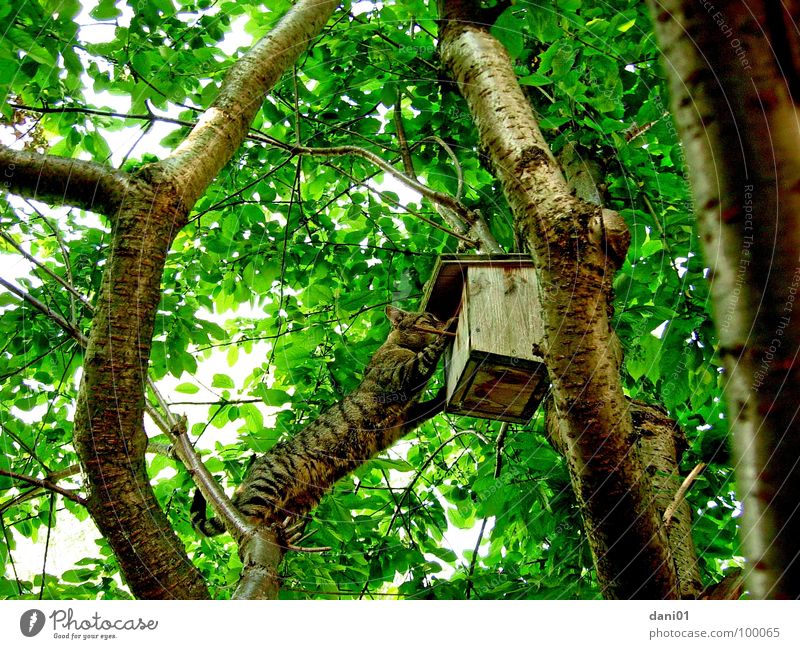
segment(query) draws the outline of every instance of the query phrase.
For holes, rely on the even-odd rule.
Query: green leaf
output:
[[[219,388],[225,388],[232,389],[236,387],[232,379],[228,375],[217,373],[213,375],[212,383],[212,387]]]
[[[6,455],[0,454],[0,470],[10,472],[11,468],[10,458]],[[5,475],[0,475],[0,490],[8,489],[13,486],[13,479]]]
[[[368,463],[370,467],[380,468],[402,472],[411,472],[415,470],[415,468],[407,462],[398,458],[374,458]]]
[[[159,273],[161,294],[157,312],[137,330],[152,339],[113,338],[112,352],[121,369],[143,352],[152,379],[175,375],[173,395],[200,395],[206,385],[230,402],[192,413],[192,440],[200,438],[206,463],[230,494],[242,483],[253,454],[269,453],[280,440],[303,440],[301,431],[358,386],[372,355],[387,339],[386,303],[416,309],[439,254],[458,251],[461,242],[417,217],[444,223],[430,202],[411,194],[361,156],[299,156],[264,141],[332,148],[360,145],[402,170],[393,108],[401,90],[401,112],[416,177],[449,197],[458,194],[457,165],[463,177],[462,203],[481,213],[504,250],[516,249],[518,225],[468,106],[458,91],[442,92],[437,48],[438,18],[432,4],[411,0],[405,3],[358,3],[328,24],[258,105],[248,139],[238,146],[174,233],[160,232],[156,211],[141,225],[86,212],[1,197],[4,233],[100,308],[118,299],[140,308],[158,298],[152,292],[129,294],[153,268]],[[506,5],[490,31],[508,51],[527,102],[555,153],[572,141],[586,163],[601,162],[604,205],[624,216],[634,241],[614,281],[613,326],[625,348],[622,379],[626,396],[666,408],[686,436],[681,471],[702,461],[709,465],[688,494],[702,583],[717,583],[724,567],[738,560],[733,471],[707,276],[684,168],[684,153],[668,111],[668,93],[646,3],[555,2]],[[601,592],[565,460],[548,443],[541,409],[529,424],[513,424],[505,437],[500,475],[494,478],[499,422],[450,415],[433,417],[387,451],[337,481],[307,517],[308,544],[333,547],[326,553],[288,553],[281,566],[284,598],[303,599],[380,593],[414,599],[461,599],[481,519],[490,516],[469,586],[473,598],[599,598]],[[293,4],[290,0],[132,0],[42,0],[38,2],[0,2],[0,121],[17,148],[115,166],[119,161],[135,183],[151,181],[214,100],[253,36],[264,36]],[[39,462],[54,472],[78,464],[74,420],[85,356],[56,324],[7,291],[0,291],[0,469],[40,476]],[[199,539],[188,522],[190,486],[184,470],[167,458],[147,455],[151,484],[172,528],[216,598],[229,598],[242,563],[230,538]],[[44,577],[47,598],[130,599],[107,541],[100,538],[61,578]],[[22,565],[49,522],[48,499],[13,500],[22,483],[0,476],[0,496],[19,574],[41,574],[41,566]],[[15,249],[1,241],[0,254],[25,291],[96,339],[99,320],[47,273],[27,274]],[[51,552],[62,554],[66,513],[87,521],[87,510],[68,500],[52,521]],[[108,288],[109,270],[130,254],[142,262],[142,274]],[[0,598],[38,597],[32,580],[0,579]],[[108,115],[112,112],[167,115],[187,124],[157,124]],[[136,380],[115,382],[119,404],[140,402]],[[134,243],[138,236],[156,236],[167,257]],[[454,431],[479,431],[484,440],[465,434],[442,446]],[[14,110],[11,103],[48,109],[44,112]],[[441,366],[429,387],[434,392],[443,378]],[[0,542],[0,564],[10,560]]]
[[[518,58],[522,53],[524,45],[524,41],[520,29],[519,19],[515,15],[515,7],[509,7],[497,19],[491,29],[492,35],[496,37],[507,49],[510,57],[514,59]]]
[[[267,405],[276,407],[281,406],[292,401],[292,396],[285,391],[273,389],[264,389],[258,393]]]
[[[629,29],[635,25],[636,21],[635,19],[632,19],[620,25],[618,25],[616,29],[620,32],[624,33],[628,31]]]
[[[542,74],[538,73],[534,73],[525,76],[519,79],[519,83],[522,85],[533,86],[542,86],[551,84],[552,80],[546,76]]]
[[[100,0],[99,4],[88,13],[91,17],[97,20],[108,20],[116,18],[122,15],[122,11],[115,6],[117,1],[118,0]]]

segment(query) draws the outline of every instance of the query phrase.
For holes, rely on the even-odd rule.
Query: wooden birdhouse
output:
[[[510,422],[525,423],[530,420],[548,388],[546,369],[538,350],[543,339],[543,331],[536,273],[531,258],[524,255],[443,255],[438,260],[426,289],[421,308],[444,321],[457,314],[459,318],[454,342],[445,354],[445,367],[447,387],[447,412]]]

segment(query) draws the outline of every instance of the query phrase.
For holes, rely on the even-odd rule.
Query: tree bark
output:
[[[113,216],[118,210],[127,189],[127,175],[111,168],[93,162],[53,156],[44,156],[28,151],[18,151],[0,144],[0,185],[15,194],[56,205],[69,205]]]
[[[743,500],[742,534],[748,563],[747,582],[752,596],[760,598],[800,598],[800,462],[800,372],[800,331],[797,295],[800,284],[800,132],[797,103],[800,98],[800,44],[792,18],[797,12],[797,3],[719,1],[713,4],[676,0],[650,0],[670,82],[672,106],[686,155],[702,243],[711,272],[711,289],[721,356],[727,377],[726,398],[734,443],[739,497]]]
[[[667,530],[667,539],[678,579],[678,588],[681,599],[695,599],[701,596],[703,586],[692,536],[692,512],[687,501],[678,494],[683,480],[679,472],[680,458],[686,447],[686,439],[683,432],[671,418],[661,408],[638,401],[631,401],[631,414],[645,473],[658,515],[662,520],[666,511],[672,509],[670,520],[665,523]]]
[[[84,470],[88,508],[98,528],[114,551],[126,581],[136,597],[144,599],[181,598],[206,598],[208,593],[203,579],[186,555],[183,546],[159,506],[149,482],[144,457],[147,440],[143,429],[144,389],[156,313],[160,297],[160,282],[168,250],[175,234],[185,222],[187,211],[177,198],[177,189],[149,173],[149,178],[137,181],[118,214],[84,360],[82,381],[76,410],[74,444]]]
[[[659,515],[665,522],[670,552],[674,560],[680,599],[696,599],[704,594],[695,548],[691,534],[692,528],[691,510],[681,490],[683,479],[680,474],[680,460],[687,443],[684,433],[673,419],[661,408],[639,401],[629,400],[634,434],[640,452],[649,489]],[[578,198],[602,206],[604,198],[603,186],[604,176],[603,165],[594,158],[592,152],[582,151],[573,142],[567,142],[559,154],[558,161],[564,172],[569,188]],[[557,446],[564,441],[558,436],[558,421],[552,414],[552,408],[547,408],[548,434]],[[626,240],[623,250],[614,251],[619,255],[618,265],[622,265],[628,244]],[[609,345],[620,344],[614,331]],[[614,215],[621,227],[627,228],[619,215]]]
[[[608,295],[613,267],[603,249],[608,246],[600,208],[571,196],[561,172],[539,130],[527,100],[518,85],[509,55],[479,20],[478,4],[473,0],[447,0],[440,3],[440,51],[443,64],[467,102],[482,143],[488,153],[515,218],[516,228],[534,257],[543,293],[545,337],[544,355],[552,387],[553,402],[572,482],[579,502],[603,593],[608,598],[678,598],[678,582],[665,532],[650,496],[634,436],[629,409],[619,379],[619,356],[614,349],[608,317]]]

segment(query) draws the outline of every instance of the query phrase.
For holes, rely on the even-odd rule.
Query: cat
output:
[[[392,326],[388,339],[373,355],[357,388],[290,439],[279,443],[267,453],[255,459],[232,499],[234,506],[252,522],[258,524],[274,524],[287,518],[301,516],[313,509],[327,490],[339,479],[444,409],[446,393],[444,388],[431,400],[421,403],[420,398],[449,340],[447,333],[454,319],[444,324],[429,313],[405,311],[388,305],[385,312]],[[224,532],[221,520],[206,517],[206,501],[197,489],[191,508],[191,517],[194,528],[207,537]]]

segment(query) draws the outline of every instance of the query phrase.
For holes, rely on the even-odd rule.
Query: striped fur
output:
[[[352,393],[326,411],[292,438],[276,445],[268,453],[257,458],[233,498],[234,505],[255,523],[272,523],[284,520],[287,516],[300,516],[311,510],[334,482],[389,446],[426,420],[444,409],[444,390],[431,401],[421,403],[419,399],[448,342],[447,336],[416,331],[416,326],[443,331],[447,326],[429,314],[403,311],[390,306],[385,311],[393,327],[385,343],[376,351],[366,369],[361,383]],[[219,520],[206,518],[206,502],[197,490],[191,509],[192,522],[197,530],[209,537],[225,530]]]

